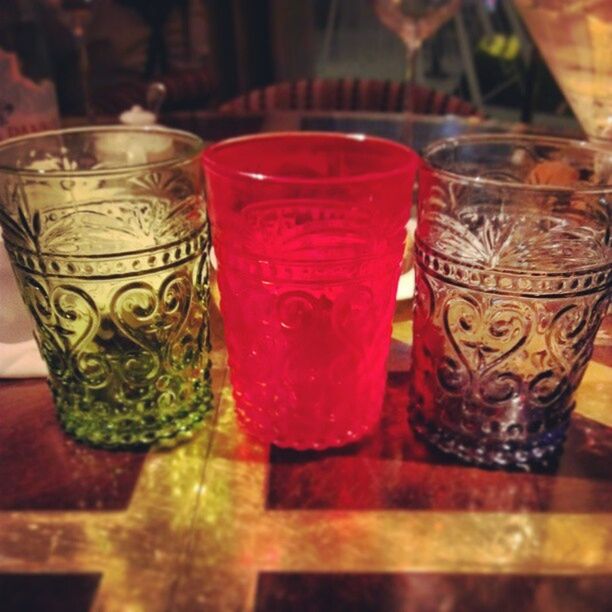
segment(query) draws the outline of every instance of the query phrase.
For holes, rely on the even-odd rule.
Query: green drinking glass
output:
[[[187,133],[159,128],[96,127],[43,133],[0,143],[0,219],[4,241],[24,300],[35,322],[35,335],[49,371],[49,382],[63,429],[79,440],[110,448],[137,446],[183,438],[202,420],[211,403],[208,319],[208,266],[209,238],[199,157],[203,142]]]

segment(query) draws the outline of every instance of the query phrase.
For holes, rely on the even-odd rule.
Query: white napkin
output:
[[[0,235],[0,378],[47,377],[47,369],[39,353],[36,343],[32,338],[33,324],[21,297]]]
[[[47,377],[47,368],[39,353],[38,348],[34,340],[15,343],[0,343],[0,378],[16,378]]]
[[[399,300],[404,300],[413,299],[415,292],[415,271],[413,266],[405,273],[401,275],[399,279],[397,293],[396,298],[399,302]]]
[[[400,276],[398,286],[396,298],[398,301],[412,299],[415,293],[415,278],[414,261],[412,267],[406,272]],[[407,243],[412,255],[414,247],[414,242],[416,227],[417,223],[415,219],[410,219],[406,225],[407,235]]]

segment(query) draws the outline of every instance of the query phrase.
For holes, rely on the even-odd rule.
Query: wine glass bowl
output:
[[[444,23],[452,17],[459,9],[462,0],[372,0],[373,7],[377,16],[382,23],[399,37],[406,48],[409,75],[414,76],[413,62],[424,41],[434,35]]]

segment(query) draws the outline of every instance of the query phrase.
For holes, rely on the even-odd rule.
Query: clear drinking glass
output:
[[[546,463],[561,447],[574,405],[573,394],[581,380],[593,349],[593,340],[609,303],[612,274],[610,223],[612,200],[612,159],[609,152],[583,142],[537,137],[499,135],[462,137],[433,144],[425,152],[425,164],[420,171],[418,226],[416,237],[417,296],[415,306],[413,360],[413,394],[410,419],[415,430],[438,448],[476,464],[529,467],[532,463]]]
[[[389,141],[357,135],[309,133],[286,133],[239,138],[216,144],[205,151],[204,158],[213,241],[219,264],[219,284],[232,384],[239,420],[248,431],[264,441],[300,449],[338,446],[360,439],[378,423],[386,381],[386,363],[399,274],[418,158],[413,151]]]
[[[67,432],[79,439],[106,447],[133,446],[183,435],[201,420],[210,403],[208,340],[208,233],[199,156],[202,142],[188,133],[161,129],[102,127],[41,133],[0,144],[0,219],[4,240],[24,300],[34,320],[39,347],[49,369],[49,381],[61,423]]]

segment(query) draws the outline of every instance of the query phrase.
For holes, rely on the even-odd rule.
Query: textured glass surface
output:
[[[385,364],[390,342],[390,331],[414,179],[418,160],[411,150],[381,139],[320,133],[278,134],[226,141],[208,149],[204,156],[214,247],[219,260],[219,283],[231,378],[238,416],[244,427],[261,440],[299,449],[319,449],[351,443],[361,438],[379,422],[385,386]]]
[[[36,323],[36,337],[49,370],[49,380],[60,418],[65,430],[82,440],[110,447],[146,444],[186,433],[201,420],[210,400],[207,345],[208,295],[208,233],[198,161],[199,139],[175,132],[101,129],[62,133],[25,139],[0,149],[0,216],[6,245],[25,301]]]
[[[561,447],[574,405],[573,394],[581,380],[593,349],[593,340],[609,304],[612,273],[610,250],[610,206],[612,199],[606,154],[568,143],[522,139],[468,138],[430,149],[429,159],[433,167],[425,167],[421,174],[419,221],[416,240],[417,282],[414,329],[412,425],[437,447],[475,463],[525,466],[535,462],[546,462]]]

